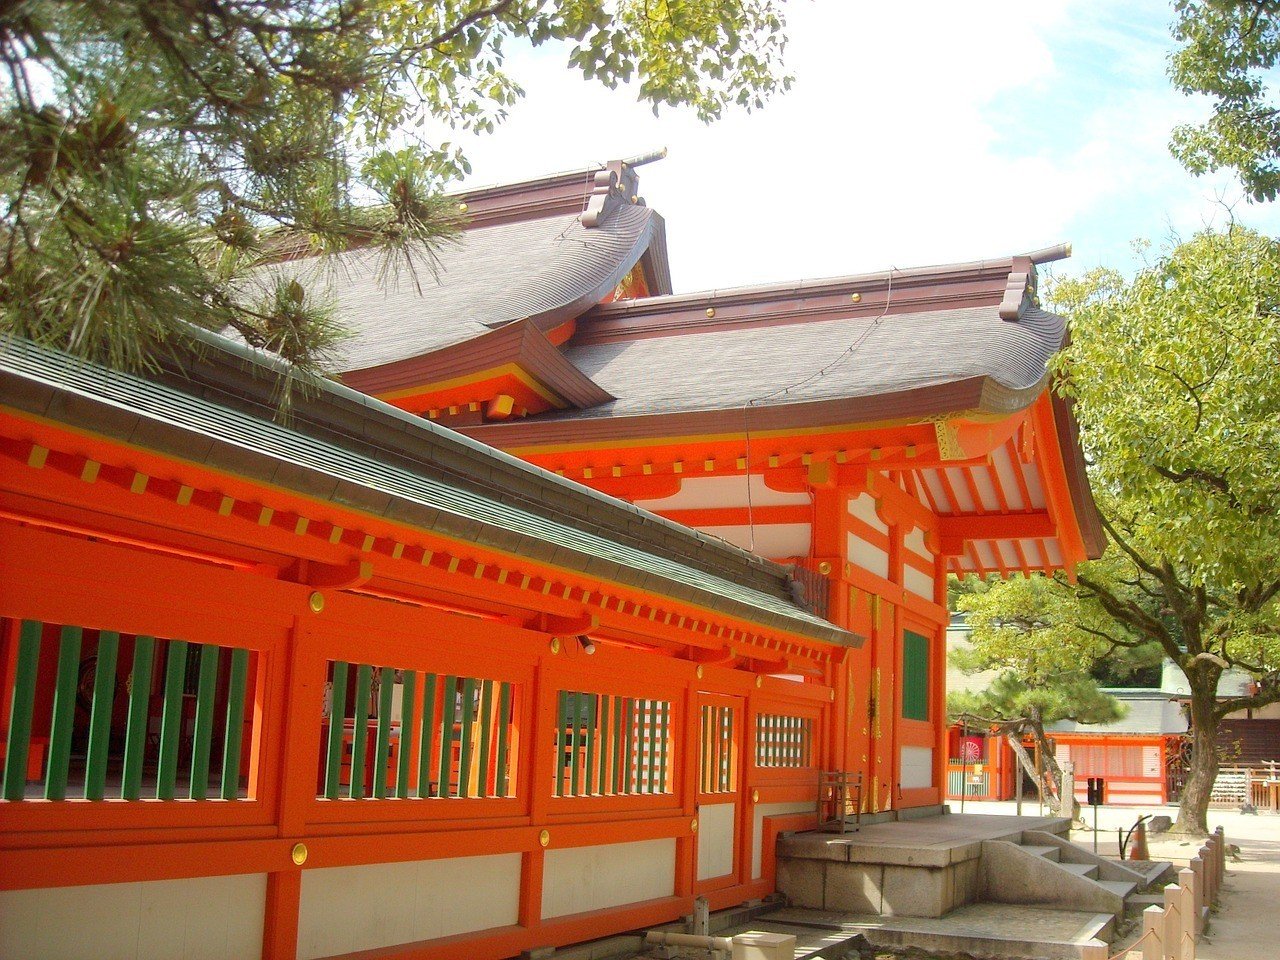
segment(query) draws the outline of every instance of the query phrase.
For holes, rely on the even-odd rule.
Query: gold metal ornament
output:
[[[851,301],[856,303],[861,302],[862,296],[859,292],[855,292],[850,295]]]
[[[698,830],[698,821],[696,817],[691,822],[690,826],[691,832],[696,834]]]
[[[714,318],[715,314],[715,309],[710,307],[706,309],[706,318]]]
[[[458,203],[458,211],[464,213],[468,211],[468,204],[464,203]]]
[[[309,851],[305,843],[299,842],[294,845],[291,850],[291,859],[294,864],[300,866],[304,864],[307,860]]]
[[[753,789],[752,791],[751,798],[753,803],[758,803],[760,798],[759,789]]]
[[[761,688],[763,684],[763,678],[764,677],[757,675],[755,682],[756,688]]]
[[[549,644],[550,649],[553,654],[559,654],[561,647],[561,643],[559,638],[552,637]]]
[[[829,575],[832,569],[832,565],[830,561],[823,560],[818,565],[818,572],[823,575]]]
[[[318,591],[313,591],[309,596],[308,602],[311,610],[317,614],[323,611],[325,604],[325,599],[323,594]]]
[[[539,838],[539,842],[542,847],[548,847],[551,839],[550,830],[544,829],[540,831]]]
[[[701,679],[704,674],[704,669],[702,665],[698,665],[695,672],[697,678]]]

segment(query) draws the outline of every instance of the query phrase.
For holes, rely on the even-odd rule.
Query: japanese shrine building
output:
[[[332,957],[393,948],[398,957],[501,957],[672,920],[705,895],[717,909],[773,892],[775,835],[812,826],[818,770],[863,773],[865,812],[880,815],[942,803],[946,777],[945,574],[1067,569],[1100,551],[1101,539],[1069,408],[1049,391],[1048,363],[1066,335],[1062,319],[1038,308],[1036,267],[1064,249],[979,262],[692,294],[672,293],[662,217],[640,200],[635,169],[616,162],[603,168],[460,194],[461,239],[386,289],[373,254],[348,254],[331,291],[353,329],[339,379],[301,398],[287,424],[276,421],[273,361],[215,335],[144,376],[112,372],[18,340],[0,343],[0,708],[5,754],[0,830],[0,956],[129,957]],[[309,259],[273,267],[312,280]]]

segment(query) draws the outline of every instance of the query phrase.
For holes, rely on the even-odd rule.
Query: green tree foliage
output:
[[[275,351],[305,374],[318,371],[342,334],[341,318],[296,281],[254,279],[272,273],[254,269],[279,258],[375,247],[398,259],[432,264],[432,252],[457,229],[439,195],[445,179],[467,171],[466,159],[450,143],[425,144],[413,132],[429,118],[465,131],[491,131],[522,92],[503,67],[512,44],[562,43],[570,66],[611,87],[634,79],[639,99],[654,106],[686,104],[707,121],[734,105],[754,109],[790,83],[779,66],[784,47],[781,0],[438,0],[23,0],[0,7],[0,177],[4,192],[0,268],[0,332],[16,333],[125,366],[142,364],[188,324],[235,331],[250,344]]]
[[[1111,660],[1135,669],[1154,659],[1151,647],[1118,648],[1099,634],[1111,620],[1097,605],[1081,604],[1071,592],[1043,576],[1004,581],[969,578],[959,590],[955,607],[965,613],[971,630],[968,646],[959,646],[948,655],[950,663],[965,672],[998,671],[985,689],[950,693],[947,710],[952,718],[995,728],[1009,743],[1033,782],[1038,774],[1021,745],[1027,735],[1038,744],[1048,774],[1049,800],[1056,810],[1061,800],[1054,791],[1061,772],[1047,741],[1046,726],[1065,719],[1087,724],[1115,721],[1123,715],[1122,704],[1100,689],[1092,671],[1100,661]]]
[[[1209,96],[1213,102],[1211,117],[1203,124],[1182,126],[1173,131],[1172,150],[1185,166],[1197,175],[1222,168],[1235,171],[1249,195],[1256,200],[1273,200],[1280,191],[1280,103],[1274,98],[1274,77],[1269,75],[1280,57],[1280,3],[1257,0],[1176,0],[1174,36],[1182,45],[1172,58],[1170,73],[1176,87],[1185,93]]]
[[[1036,646],[1068,659],[1080,650],[1095,659],[1155,645],[1184,672],[1189,686],[1193,750],[1177,826],[1183,832],[1206,832],[1208,798],[1218,767],[1216,741],[1219,722],[1228,713],[1280,701],[1280,309],[1280,243],[1244,229],[1204,233],[1177,246],[1129,282],[1107,270],[1057,284],[1051,295],[1070,318],[1071,344],[1058,360],[1061,387],[1074,401],[1103,523],[1112,543],[1102,559],[1079,566],[1075,585],[1061,575],[990,588],[984,599],[995,619],[1043,634]],[[1217,698],[1219,680],[1227,666],[1249,673],[1257,685],[1253,694]]]

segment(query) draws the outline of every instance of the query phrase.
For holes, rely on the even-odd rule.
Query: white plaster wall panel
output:
[[[987,570],[997,570],[1000,564],[992,547],[991,541],[985,540],[974,541],[973,546],[980,562]]]
[[[1043,541],[1050,565],[1055,566],[1060,566],[1063,562],[1063,556],[1058,542],[1056,538],[1053,538]]]
[[[938,512],[945,513],[951,513],[955,512],[954,506],[947,497],[945,489],[938,475],[937,471],[933,470],[922,471],[922,477]]]
[[[877,546],[850,533],[847,537],[847,555],[850,562],[861,568],[884,578],[888,578],[889,570],[889,560],[888,553]]]
[[[1006,566],[1013,570],[1021,569],[1021,561],[1018,557],[1012,541],[1008,540],[994,541],[995,547],[998,551]]]
[[[1020,541],[1024,554],[1027,558],[1029,564],[1033,567],[1040,567],[1046,564],[1046,558],[1040,548],[1038,541],[1028,539],[1024,539]]]
[[[932,559],[932,554],[926,546],[926,537],[925,532],[922,528],[916,527],[904,535],[903,544],[906,549],[918,555],[927,559]]]
[[[960,512],[971,513],[977,510],[962,469],[954,468],[945,468],[944,472],[957,501],[956,506]]]
[[[546,919],[671,896],[674,892],[676,853],[676,839],[671,838],[600,846],[549,849],[545,857],[543,884],[542,917]]]
[[[520,853],[307,870],[303,872],[299,918],[298,956],[303,960],[455,935],[515,924],[518,919]]]
[[[934,748],[914,746],[903,746],[900,750],[900,762],[899,779],[901,787],[905,789],[928,787],[934,786],[933,779],[933,762]]]
[[[1046,505],[1038,467],[1035,462],[1023,464],[1024,478],[1026,482],[1031,503],[1033,508],[1040,509]]]
[[[697,859],[698,880],[703,880],[725,876],[733,871],[734,848],[736,837],[736,803],[731,803],[701,805],[698,810]]]
[[[969,471],[974,480],[974,485],[981,499],[981,505],[984,510],[990,512],[999,512],[1001,508],[1000,501],[990,472],[986,466],[975,466]]]
[[[752,879],[758,879],[762,872],[763,821],[766,817],[815,812],[815,804],[811,802],[791,802],[787,803],[759,804],[753,808],[752,847]]]
[[[910,592],[926,600],[933,601],[934,597],[934,579],[931,574],[927,574],[909,565],[904,565],[904,587]]]
[[[770,524],[754,526],[754,549],[752,545],[751,531],[748,526],[716,526],[700,527],[702,531],[766,558],[778,558],[809,555],[811,533],[810,524]]]
[[[232,876],[95,885],[0,892],[0,957],[9,960],[245,960],[261,957],[266,890],[266,874],[246,874]]]
[[[747,484],[743,476],[726,477],[693,477],[682,480],[679,492],[672,496],[660,499],[635,501],[636,505],[652,510],[693,509],[740,506],[746,506],[748,501]],[[789,493],[776,491],[766,486],[762,476],[753,473],[750,478],[750,499],[753,506],[779,506],[811,503],[807,493]]]
[[[993,452],[991,456],[992,465],[997,476],[1009,507],[1014,510],[1024,510],[1026,506],[1017,477],[1017,468],[1012,460],[1007,446],[1002,446]]]
[[[876,511],[875,500],[869,493],[863,493],[858,496],[850,499],[848,506],[849,513],[856,518],[882,533],[887,533],[888,527]]]

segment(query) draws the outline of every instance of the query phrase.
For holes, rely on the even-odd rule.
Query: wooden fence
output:
[[[1082,960],[1117,960],[1137,954],[1144,960],[1195,960],[1196,945],[1204,933],[1210,909],[1218,900],[1225,871],[1226,840],[1220,826],[1208,839],[1187,867],[1178,872],[1178,883],[1165,888],[1163,906],[1153,905],[1144,910],[1142,935],[1134,944],[1115,956],[1110,956],[1105,945],[1098,943],[1087,946],[1082,954]]]

